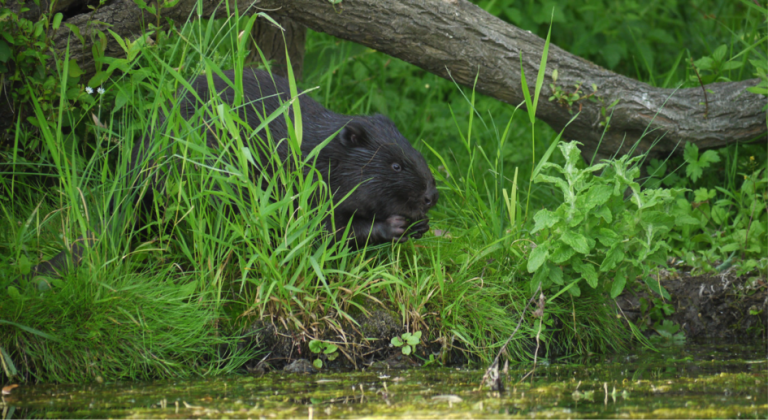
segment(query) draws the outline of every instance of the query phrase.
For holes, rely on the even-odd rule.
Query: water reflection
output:
[[[417,369],[382,372],[331,372],[309,376],[276,372],[260,376],[233,376],[190,380],[96,384],[82,386],[64,385],[20,386],[2,401],[2,418],[221,418],[357,418],[374,416],[388,418],[610,417],[701,418],[768,418],[768,367],[765,343],[751,345],[689,345],[685,347],[600,356],[538,364],[535,371],[523,381],[518,380],[530,373],[531,365],[511,366],[506,391],[501,394],[477,388],[483,373],[481,369],[451,368]]]

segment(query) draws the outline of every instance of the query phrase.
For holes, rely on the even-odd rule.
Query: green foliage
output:
[[[0,154],[6,148],[15,147],[18,154],[16,158],[20,161],[35,161],[39,159],[40,149],[47,151],[40,142],[39,130],[63,129],[71,133],[65,137],[66,145],[70,150],[78,144],[78,139],[85,135],[84,129],[80,124],[92,109],[101,103],[79,84],[82,71],[75,60],[69,59],[67,51],[64,57],[55,55],[51,36],[61,25],[63,14],[44,11],[35,22],[11,11],[6,0],[0,0],[0,82],[9,89],[3,91],[4,97],[17,112],[20,124],[29,124],[32,132],[23,131],[22,141],[16,141],[13,145],[0,143]],[[33,100],[37,102],[40,112],[36,114],[31,113]],[[11,138],[16,131],[16,124],[10,130]],[[21,6],[20,13],[27,12],[29,8]],[[41,157],[46,158],[50,157],[45,151]],[[1,141],[6,133],[0,133]]]
[[[399,337],[396,336],[391,339],[391,345],[395,347],[401,348],[402,353],[405,355],[410,355],[417,345],[420,344],[420,339],[422,335],[421,331],[417,331],[413,333],[404,333]]]
[[[337,352],[338,348],[335,344],[318,340],[311,340],[308,345],[310,350],[311,351],[316,354],[323,354],[330,361],[334,360],[340,355]],[[323,362],[321,358],[318,358],[313,361],[313,366],[320,370],[323,366]]]
[[[672,315],[676,311],[670,303],[659,297],[654,296],[650,298],[650,302],[645,298],[640,298],[640,310],[643,316],[648,318],[653,325],[659,325],[668,316]],[[641,323],[641,329],[646,329],[646,323]]]
[[[667,211],[681,191],[660,189],[643,191],[635,180],[641,172],[635,164],[641,157],[626,157],[580,169],[581,156],[576,141],[558,145],[566,161],[564,166],[546,162],[541,168],[555,170],[560,176],[538,174],[534,182],[551,184],[563,193],[563,202],[555,211],[541,210],[534,216],[535,226],[530,233],[538,234],[535,247],[528,257],[527,271],[534,274],[530,282],[530,291],[535,291],[539,286],[557,296],[566,290],[573,296],[581,296],[581,290],[578,284],[583,279],[591,288],[608,291],[613,299],[623,291],[627,281],[639,276],[649,280],[653,268],[665,266],[669,247],[665,237],[677,221]],[[647,281],[648,286],[657,293],[666,295],[666,291],[656,282]],[[625,190],[632,194],[628,201],[624,200]],[[602,177],[593,176],[596,171],[603,171]]]
[[[718,186],[714,189],[701,188],[695,191],[693,202],[683,199],[678,199],[672,212],[679,221],[677,228],[672,232],[671,237],[680,257],[705,271],[711,271],[715,269],[710,263],[717,260],[724,261],[735,253],[739,254],[743,260],[740,264],[739,273],[746,273],[758,268],[760,260],[764,259],[768,249],[768,216],[765,211],[768,200],[768,179],[765,174],[765,170],[761,169],[749,175],[744,175],[744,180],[739,189],[731,191]],[[728,268],[729,265],[720,267],[718,272]]]
[[[657,326],[653,329],[659,334],[650,338],[651,342],[657,345],[674,345],[681,346],[685,344],[686,340],[684,333],[680,330],[680,326],[668,320],[664,320],[661,324]]]
[[[698,83],[700,78],[702,83],[706,84],[723,81],[724,82],[731,81],[725,74],[742,67],[744,62],[733,59],[727,60],[726,55],[728,52],[728,46],[724,44],[718,47],[708,56],[704,56],[692,63],[697,70],[697,74],[689,75],[690,82]]]
[[[768,51],[764,48],[756,49],[755,53],[758,59],[754,60],[750,59],[751,64],[756,68],[755,76],[759,77],[761,81],[759,85],[755,87],[746,89],[752,92],[768,96],[768,62],[767,58]],[[756,12],[758,16],[762,16],[764,19],[768,17],[768,7],[762,5],[756,2],[750,2],[746,0],[740,0],[743,5],[749,8],[750,12]],[[753,47],[757,46],[764,47],[764,44],[760,43],[755,43]],[[768,104],[764,109],[768,108]]]
[[[596,101],[597,99],[596,95],[598,91],[598,87],[594,84],[591,86],[592,90],[589,94],[582,90],[582,85],[581,83],[574,85],[573,89],[567,92],[564,87],[556,84],[558,77],[558,70],[554,69],[551,76],[552,80],[550,87],[552,94],[548,99],[550,101],[555,101],[569,111],[569,113],[573,114],[573,105],[579,101],[588,100]],[[603,109],[603,115],[605,118],[605,109]]]
[[[624,75],[635,77],[661,87],[675,87],[681,83],[685,87],[700,85],[696,72],[700,73],[704,83],[721,80],[743,80],[750,77],[768,61],[765,55],[768,41],[765,24],[766,8],[752,1],[706,0],[687,2],[676,0],[649,3],[635,0],[580,0],[565,2],[548,1],[473,0],[481,7],[490,13],[520,28],[545,37],[552,21],[552,43],[576,55]],[[766,90],[765,84],[756,89]]]
[[[686,167],[686,174],[694,183],[702,176],[703,170],[709,167],[713,163],[719,162],[720,158],[718,154],[715,150],[707,150],[699,156],[699,151],[697,146],[692,143],[686,143],[684,151],[684,159],[687,164]]]

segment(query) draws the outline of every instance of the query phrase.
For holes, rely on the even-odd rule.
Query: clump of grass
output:
[[[185,285],[186,277],[179,277],[170,265],[152,274],[132,274],[80,271],[76,274],[54,282],[53,289],[46,293],[12,292],[0,305],[3,315],[0,327],[3,331],[2,346],[15,363],[20,376],[27,379],[63,382],[79,382],[95,380],[140,379],[228,373],[256,355],[253,350],[238,347],[235,339],[223,335],[217,327],[221,320],[220,306],[211,292],[199,292]]]

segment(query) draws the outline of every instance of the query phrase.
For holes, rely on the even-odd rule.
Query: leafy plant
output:
[[[686,167],[686,175],[695,183],[702,175],[704,169],[709,168],[712,163],[720,162],[720,158],[716,150],[708,150],[700,155],[698,147],[693,143],[690,142],[685,144],[684,155],[684,159],[687,164]]]
[[[733,59],[726,59],[728,51],[728,46],[724,44],[716,48],[711,55],[705,56],[693,62],[693,64],[698,71],[698,76],[695,74],[689,75],[689,81],[696,83],[700,82],[697,77],[701,77],[701,82],[705,84],[722,81],[731,81],[731,79],[725,76],[725,72],[738,69],[742,67],[745,62]]]
[[[334,360],[340,355],[337,352],[338,348],[335,344],[318,340],[311,340],[309,343],[309,348],[313,353],[318,354],[324,354],[330,362]],[[319,369],[323,368],[323,363],[322,359],[318,358],[313,361],[313,366]]]
[[[672,315],[674,312],[674,307],[669,303],[657,297],[651,297],[649,303],[649,300],[645,298],[640,298],[640,310],[644,317],[647,317],[651,320],[647,323],[658,324],[665,320],[666,317]],[[641,323],[640,328],[645,329],[646,325],[642,324]]]
[[[60,13],[44,12],[34,21],[24,18],[23,14],[30,9],[22,6],[17,14],[7,7],[7,0],[0,0],[0,80],[8,89],[4,91],[10,99],[11,105],[17,112],[22,122],[38,129],[44,124],[52,130],[59,125],[60,111],[62,127],[70,131],[78,126],[84,119],[88,111],[97,101],[79,85],[80,77],[83,73],[75,60],[53,54],[53,40],[52,35],[61,25],[64,16]],[[42,145],[39,136],[25,135],[20,149],[22,155],[31,160],[36,160]],[[71,147],[77,144],[77,138],[84,134],[80,129],[77,134],[66,136],[67,146]],[[37,102],[42,113],[38,116],[31,112],[33,100]],[[12,135],[17,131],[15,124],[10,130]]]
[[[569,111],[569,113],[573,114],[572,106],[576,102],[589,99],[596,100],[594,97],[597,93],[598,89],[595,84],[591,84],[591,93],[588,94],[582,90],[582,83],[575,84],[573,90],[567,92],[564,87],[556,84],[558,76],[558,71],[556,68],[552,73],[552,83],[549,85],[553,95],[548,98],[549,102],[555,101]],[[581,111],[581,103],[578,110]]]
[[[563,202],[555,211],[541,210],[534,215],[535,225],[531,234],[539,233],[535,240],[536,244],[528,258],[527,271],[534,274],[530,282],[530,291],[535,291],[539,285],[555,294],[551,299],[567,290],[574,296],[582,295],[578,283],[583,279],[592,289],[609,290],[612,299],[620,295],[628,281],[640,276],[652,290],[668,298],[667,291],[650,275],[653,268],[665,266],[669,247],[665,239],[677,220],[667,212],[669,207],[682,190],[659,189],[643,191],[635,180],[641,172],[635,164],[642,158],[624,156],[620,159],[601,163],[580,170],[581,156],[576,142],[558,144],[566,162],[563,166],[548,161],[542,167],[542,173],[546,168],[558,172],[561,176],[538,174],[534,182],[552,184],[563,194]],[[630,196],[629,200],[624,200],[625,190]],[[599,171],[604,171],[600,177],[593,174]]]
[[[745,273],[758,266],[757,260],[764,257],[768,251],[766,240],[768,236],[768,216],[765,211],[768,200],[768,179],[765,175],[765,169],[760,169],[749,175],[744,175],[743,181],[738,189],[730,190],[720,187],[712,189],[702,188],[695,190],[693,200],[678,199],[671,212],[680,222],[669,237],[676,245],[678,255],[688,263],[708,271],[715,270],[711,263],[718,260],[725,261],[737,251],[744,260],[740,272]]]
[[[418,345],[420,343],[420,339],[422,334],[421,331],[417,331],[413,333],[404,333],[399,337],[396,336],[391,339],[391,345],[395,347],[399,347],[404,355],[410,355],[417,344]]]
[[[684,345],[686,340],[684,333],[680,330],[680,326],[669,320],[664,320],[661,324],[654,327],[654,330],[660,335],[651,337],[650,341],[658,345]]]
[[[733,1],[717,0],[691,5],[678,0],[648,3],[631,0],[608,1],[604,0],[575,0],[567,2],[546,1],[472,0],[488,12],[523,29],[544,37],[552,21],[556,29],[552,35],[552,42],[563,49],[597,64],[625,75],[648,81],[661,87],[675,87],[682,81],[688,86],[700,86],[691,66],[681,65],[686,54],[692,57],[706,57],[700,70],[708,80],[742,80],[751,76],[751,67],[765,63],[765,7],[750,0]],[[747,59],[747,53],[755,56],[755,60]],[[713,70],[703,70],[707,63]]]

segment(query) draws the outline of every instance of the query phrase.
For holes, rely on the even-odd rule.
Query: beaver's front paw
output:
[[[425,218],[415,223],[409,225],[407,229],[408,234],[415,239],[420,239],[423,235],[429,231],[429,218]]]
[[[402,216],[396,215],[388,217],[385,223],[386,227],[382,230],[386,230],[383,235],[386,241],[390,241],[405,242],[408,238],[405,234],[408,227],[408,222],[406,218]]]

